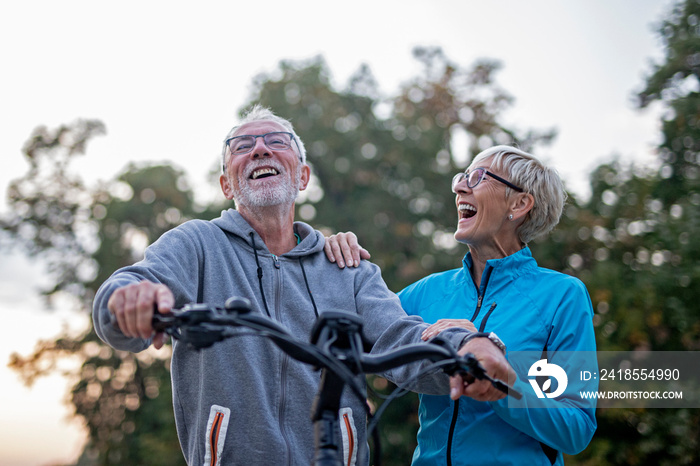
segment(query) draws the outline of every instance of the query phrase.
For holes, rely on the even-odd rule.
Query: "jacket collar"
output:
[[[518,271],[531,267],[536,267],[537,265],[535,260],[532,256],[531,250],[527,246],[517,252],[503,258],[491,259],[486,262],[485,272],[489,269],[497,269],[510,270],[514,274]],[[467,252],[463,259],[463,267],[468,274],[473,265],[472,257],[470,252]]]

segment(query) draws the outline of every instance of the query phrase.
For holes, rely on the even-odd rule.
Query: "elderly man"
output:
[[[159,349],[163,344],[163,334],[155,334],[151,325],[154,305],[161,314],[191,302],[222,304],[231,296],[241,296],[253,301],[255,308],[302,337],[308,335],[317,317],[325,310],[343,310],[359,314],[365,322],[365,332],[376,354],[420,340],[426,326],[420,318],[405,315],[396,296],[386,288],[378,267],[364,260],[359,267],[342,269],[326,260],[323,235],[304,223],[294,221],[294,202],[299,191],[307,187],[310,176],[303,145],[289,122],[260,107],[254,107],[226,137],[220,181],[223,194],[237,205],[212,221],[193,220],[169,231],[147,249],[143,261],[116,271],[102,286],[95,297],[93,313],[97,334],[116,349],[140,351],[152,344]],[[184,456],[189,464],[309,464],[313,457],[313,431],[309,416],[312,401],[320,380],[313,368],[291,359],[266,339],[253,336],[240,336],[199,351],[174,341],[172,360],[173,400],[177,429]],[[344,440],[345,465],[354,463],[358,448],[366,444],[364,404],[350,394],[343,397],[344,417],[340,434]],[[445,375],[435,374],[420,382],[420,391],[448,394],[456,398],[464,393],[482,400],[496,400],[504,396],[485,382],[467,384],[458,376],[449,381]],[[486,339],[472,338],[460,351],[475,353],[491,375],[507,381],[510,369],[496,345]],[[416,373],[416,369],[406,368],[383,375],[397,383]],[[454,328],[449,338],[458,345],[471,332]]]

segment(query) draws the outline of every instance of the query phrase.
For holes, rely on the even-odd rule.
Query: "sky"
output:
[[[635,109],[633,93],[641,89],[653,63],[662,61],[662,43],[654,31],[673,3],[668,0],[489,0],[394,0],[341,3],[269,0],[264,3],[223,1],[169,2],[161,0],[117,2],[27,0],[0,5],[0,192],[0,212],[7,210],[3,195],[9,182],[27,171],[20,150],[34,128],[42,124],[50,128],[82,118],[100,119],[108,131],[89,144],[87,154],[77,161],[76,168],[89,186],[114,178],[130,162],[165,161],[185,170],[203,200],[214,194],[205,177],[216,162],[223,138],[251,93],[251,81],[257,74],[274,72],[280,60],[307,60],[321,54],[327,63],[334,84],[340,89],[362,64],[369,65],[383,94],[389,97],[421,70],[411,53],[415,46],[441,46],[447,57],[465,67],[484,57],[502,62],[496,82],[516,99],[513,106],[502,116],[504,125],[517,128],[558,129],[556,142],[536,154],[557,169],[571,191],[585,198],[588,175],[593,168],[616,157],[638,165],[654,165],[654,148],[660,136],[659,123],[660,108]],[[29,466],[72,461],[80,450],[83,437],[80,425],[68,419],[69,410],[63,401],[69,384],[59,376],[39,380],[32,388],[23,387],[16,374],[5,367],[10,353],[28,354],[38,339],[55,337],[63,326],[75,332],[87,326],[87,318],[61,309],[47,313],[34,293],[43,278],[40,263],[0,250],[0,313],[5,323],[0,332],[0,465]]]

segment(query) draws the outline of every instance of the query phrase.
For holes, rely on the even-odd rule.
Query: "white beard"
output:
[[[301,164],[297,170],[293,179],[288,178],[282,171],[281,167],[274,166],[280,174],[275,177],[268,182],[264,179],[257,182],[258,186],[254,189],[251,185],[248,176],[241,174],[238,180],[238,189],[232,188],[234,192],[234,198],[237,204],[253,208],[267,207],[286,204],[292,204],[296,199],[299,193],[301,184]],[[268,160],[264,165],[271,165]]]

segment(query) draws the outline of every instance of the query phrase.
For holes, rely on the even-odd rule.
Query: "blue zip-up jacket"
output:
[[[524,406],[532,406],[535,393],[527,378],[527,368],[517,367],[510,356],[517,352],[535,352],[552,358],[558,352],[588,352],[583,354],[594,354],[596,348],[592,320],[593,311],[589,295],[583,283],[574,277],[539,267],[527,247],[512,255],[488,261],[478,289],[470,275],[472,260],[469,252],[464,259],[462,268],[431,275],[411,285],[399,293],[403,308],[410,315],[420,315],[428,324],[443,319],[470,319],[481,332],[495,332],[507,347],[508,357],[518,376],[515,386],[525,395]],[[488,465],[540,465],[563,464],[563,453],[572,454],[582,451],[589,443],[597,426],[594,401],[564,400],[568,408],[509,408],[510,397],[494,402],[481,402],[463,397],[456,402],[445,396],[420,395],[418,445],[414,453],[413,465]]]

